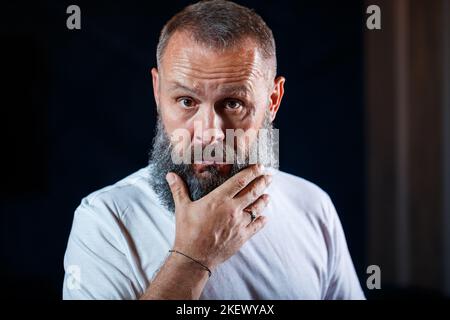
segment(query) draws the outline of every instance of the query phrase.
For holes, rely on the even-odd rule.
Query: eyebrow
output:
[[[222,88],[220,90],[223,95],[228,95],[233,96],[233,95],[237,96],[241,96],[246,97],[249,92],[249,90],[247,86],[243,85],[235,85],[233,86],[225,86]]]
[[[194,94],[198,94],[199,92],[196,90],[186,86],[178,82],[174,82],[174,83],[170,85],[169,89],[172,90],[183,90]]]
[[[222,95],[239,96],[243,96],[243,97],[247,96],[247,95],[249,91],[248,87],[244,85],[225,85],[220,87],[219,91]],[[203,90],[196,90],[195,88],[191,88],[181,83],[177,82],[173,82],[170,86],[170,90],[183,90],[195,95],[201,95]]]

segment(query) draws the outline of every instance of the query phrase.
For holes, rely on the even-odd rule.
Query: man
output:
[[[157,50],[157,68],[152,69],[153,88],[158,114],[158,123],[149,165],[121,181],[87,196],[76,211],[65,257],[64,299],[364,299],[347,247],[344,234],[336,212],[328,195],[313,183],[277,170],[276,153],[276,133],[271,124],[277,114],[283,96],[285,78],[276,75],[275,43],[271,31],[260,17],[251,10],[228,1],[215,0],[200,2],[187,7],[171,19],[163,28]],[[232,138],[231,144],[225,141],[229,130],[246,132],[245,139]],[[174,160],[176,156],[188,151],[185,160],[195,160],[180,163]],[[246,133],[266,131],[268,139],[263,143],[260,136]],[[179,142],[180,131],[189,141]],[[255,152],[259,153],[255,164],[251,159]],[[228,155],[234,155],[232,161],[224,161]],[[201,150],[199,159],[195,150]],[[203,157],[212,148],[209,156]]]

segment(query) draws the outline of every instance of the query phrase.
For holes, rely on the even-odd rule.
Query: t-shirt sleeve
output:
[[[92,205],[85,198],[75,212],[74,219],[64,259],[64,265],[65,273],[63,287],[63,299],[137,299],[139,290],[136,286],[136,281],[131,267],[128,261],[124,237],[127,237],[120,220],[116,214],[114,208],[109,208],[106,204]]]
[[[349,252],[344,233],[341,223],[335,208],[330,198],[327,195],[327,200],[325,205],[328,214],[329,246],[330,253],[329,256],[330,258],[328,284],[325,296],[325,299],[348,300],[358,300],[365,299],[365,297],[360,284]]]

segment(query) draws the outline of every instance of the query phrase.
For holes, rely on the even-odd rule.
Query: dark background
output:
[[[191,1],[107,1],[91,2],[43,1],[38,3],[1,4],[0,27],[2,93],[0,97],[2,162],[1,197],[1,270],[2,296],[19,298],[27,291],[39,292],[38,299],[61,298],[63,275],[63,258],[74,212],[82,197],[100,188],[113,183],[147,164],[156,115],[149,69],[155,65],[155,51],[160,29],[167,20]],[[279,74],[287,77],[285,96],[275,124],[280,130],[280,155],[281,169],[312,181],[329,193],[341,218],[352,257],[363,287],[366,279],[366,212],[365,208],[363,71],[363,31],[365,27],[365,12],[361,1],[238,1],[255,9],[273,30],[277,44]],[[67,30],[66,25],[66,7],[75,3],[81,7],[81,30]]]

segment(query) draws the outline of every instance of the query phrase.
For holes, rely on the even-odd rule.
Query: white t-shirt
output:
[[[339,218],[328,195],[316,185],[301,178],[279,171],[274,171],[273,181],[267,190],[271,199],[263,214],[269,218],[266,226],[243,245],[237,253],[214,270],[201,295],[201,299],[365,299],[356,275]],[[143,168],[113,185],[94,192],[84,199],[76,210],[64,261],[65,273],[63,299],[137,299],[142,295],[168,255],[175,238],[175,216],[163,208],[150,185],[148,168]]]

